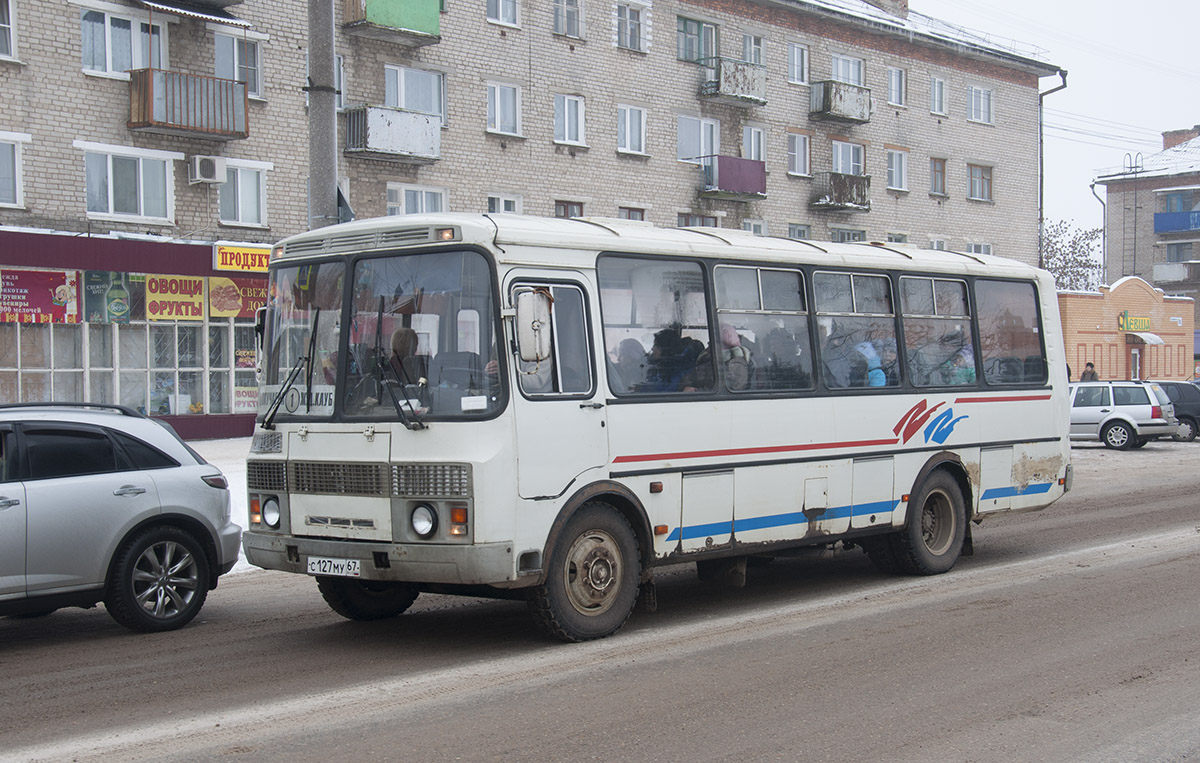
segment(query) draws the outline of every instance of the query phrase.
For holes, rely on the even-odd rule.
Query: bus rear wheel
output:
[[[338,614],[348,619],[360,621],[380,620],[396,616],[407,610],[416,599],[419,593],[415,587],[402,583],[319,576],[316,580],[320,591],[327,604]]]
[[[582,505],[568,521],[551,556],[545,583],[532,590],[529,600],[530,609],[540,627],[551,636],[567,642],[577,642],[606,637],[618,631],[629,617],[637,599],[640,574],[640,561],[637,540],[627,520],[609,505],[598,501],[591,501]]]
[[[964,542],[966,527],[965,505],[961,489],[956,480],[945,470],[937,470],[928,477],[910,503],[908,520],[904,529],[893,537],[895,559],[901,570],[909,574],[928,575],[945,573],[952,568],[961,554]]]

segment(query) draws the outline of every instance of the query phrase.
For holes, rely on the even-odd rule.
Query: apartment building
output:
[[[1033,54],[921,15],[898,0],[331,0],[335,13],[339,189],[358,217],[439,210],[639,218],[659,224],[733,227],[797,239],[898,241],[1037,261],[1038,81],[1060,71]],[[262,276],[268,243],[308,228],[307,1],[0,0],[0,307],[0,400],[79,399],[124,404],[170,418],[180,430],[195,436],[247,432],[254,408],[252,310],[265,299]]]

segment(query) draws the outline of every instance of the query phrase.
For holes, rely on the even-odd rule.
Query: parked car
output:
[[[1180,426],[1167,393],[1157,383],[1136,381],[1097,381],[1071,383],[1070,436],[1072,440],[1101,440],[1108,447],[1121,450],[1141,447],[1151,440],[1176,434]]]
[[[1177,441],[1192,441],[1196,438],[1200,421],[1200,388],[1193,383],[1181,381],[1155,381],[1166,392],[1173,405],[1175,415],[1180,423],[1178,431],[1173,437]]]
[[[187,446],[168,425],[124,407],[86,404],[23,404],[0,406],[0,615],[40,616],[68,606],[90,607],[101,601],[115,621],[133,630],[149,632],[178,629],[193,619],[220,576],[231,569],[238,557],[241,528],[232,522],[229,489],[224,475]]]

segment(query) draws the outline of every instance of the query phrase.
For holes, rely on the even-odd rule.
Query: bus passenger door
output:
[[[518,352],[510,356],[514,369],[514,409],[516,414],[518,491],[522,498],[557,497],[568,490],[577,476],[588,469],[604,466],[608,461],[608,443],[605,406],[598,392],[596,357],[591,341],[589,304],[584,289],[577,283],[550,283],[519,279],[510,283],[509,292],[513,305],[519,292],[532,289],[547,289],[553,299],[551,310],[551,355],[541,362],[522,362]]]

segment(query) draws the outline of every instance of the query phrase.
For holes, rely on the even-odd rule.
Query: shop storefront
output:
[[[1059,301],[1067,358],[1073,381],[1077,380],[1088,362],[1093,363],[1100,379],[1192,379],[1196,369],[1194,350],[1194,300],[1190,297],[1169,296],[1141,278],[1127,277],[1093,292],[1059,292]]]
[[[255,310],[265,303],[268,247],[262,245],[175,243],[115,238],[0,231],[0,402],[77,401],[120,404],[169,421],[186,438],[241,436],[251,433],[257,402],[253,322]]]

